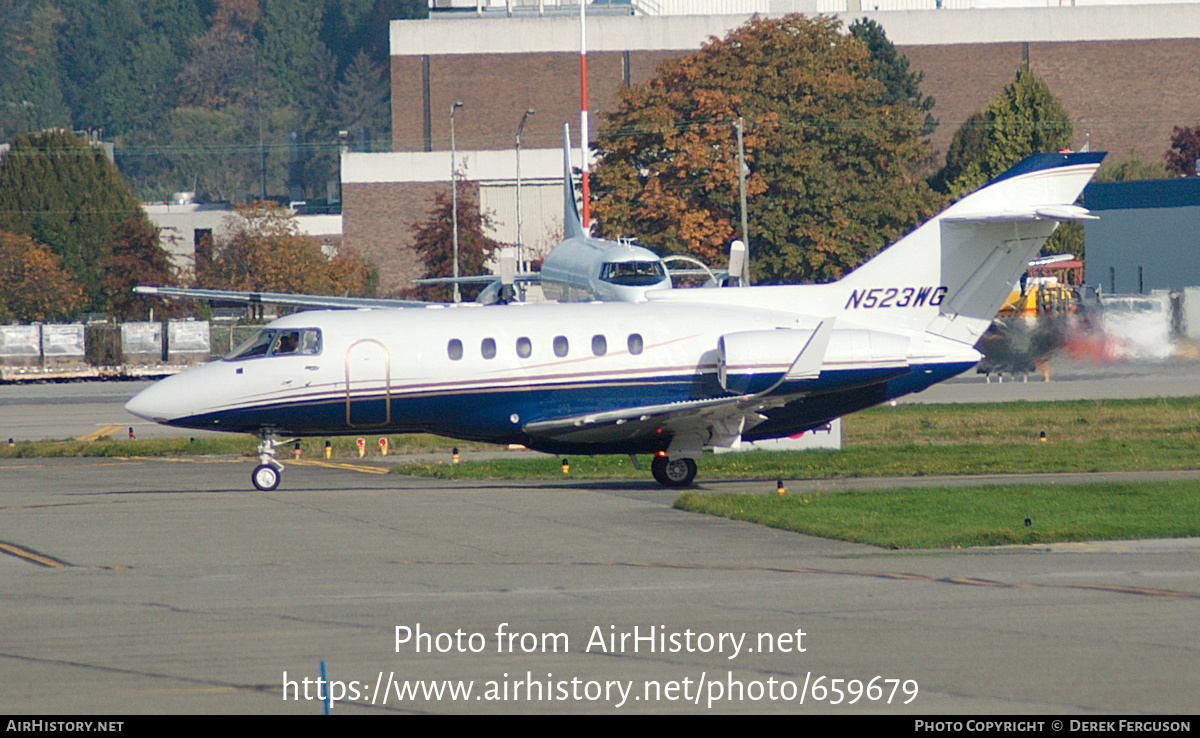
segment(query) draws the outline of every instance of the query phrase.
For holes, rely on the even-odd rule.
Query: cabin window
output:
[[[464,352],[462,342],[458,339],[451,339],[448,344],[447,351],[450,359],[456,361],[461,360]]]
[[[530,339],[526,337],[521,337],[517,339],[516,346],[517,353],[520,358],[529,358],[532,351],[532,347]]]
[[[300,347],[301,353],[307,355],[315,355],[321,353],[321,334],[319,330],[315,329],[306,329],[302,331]]]
[[[607,343],[605,337],[602,335],[595,335],[592,339],[592,351],[595,356],[603,356],[607,351]]]
[[[496,355],[496,344],[494,339],[490,338],[484,338],[481,344],[481,353],[484,359],[493,359]]]
[[[226,360],[241,360],[268,356],[315,355],[321,352],[321,332],[317,329],[262,329],[240,345],[225,357]]]
[[[644,346],[642,336],[636,333],[629,335],[627,343],[629,353],[635,355],[642,353]]]
[[[566,357],[569,351],[569,346],[568,339],[564,336],[558,336],[553,339],[553,351],[556,357]]]
[[[228,360],[236,360],[260,357],[266,355],[275,337],[275,332],[268,330],[260,330],[236,348],[225,357]]]

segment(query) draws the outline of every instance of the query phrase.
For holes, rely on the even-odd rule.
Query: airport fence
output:
[[[0,381],[27,381],[87,378],[160,376],[225,355],[259,329],[258,325],[190,320],[173,320],[164,322],[150,321],[121,323],[0,325]]]

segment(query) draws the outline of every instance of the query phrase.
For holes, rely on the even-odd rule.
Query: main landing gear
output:
[[[653,477],[660,485],[671,488],[682,488],[690,486],[694,480],[697,473],[697,464],[692,458],[678,458],[670,459],[665,455],[655,455],[652,460],[651,469]]]
[[[258,450],[260,465],[256,467],[252,473],[251,479],[254,486],[261,491],[272,491],[278,487],[284,467],[275,457],[275,448],[285,442],[280,440],[270,431],[264,430],[259,432],[260,440]]]

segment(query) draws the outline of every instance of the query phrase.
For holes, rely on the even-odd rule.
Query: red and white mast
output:
[[[587,100],[586,26],[586,0],[580,0],[581,60],[581,121],[580,132],[582,208],[581,217],[582,224],[585,230],[589,227],[589,173],[588,151],[589,134]]]

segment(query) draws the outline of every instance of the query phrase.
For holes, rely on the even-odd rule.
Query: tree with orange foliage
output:
[[[605,117],[595,147],[600,159],[591,176],[596,232],[609,237],[630,236],[663,254],[688,253],[709,263],[724,263],[730,241],[740,235],[735,120],[743,117],[752,273],[755,282],[833,281],[935,212],[941,201],[915,173],[928,152],[921,139],[926,113],[905,101],[886,103],[883,84],[872,76],[875,64],[865,43],[842,33],[838,19],[793,15],[777,19],[753,19],[721,40],[713,38],[698,52],[664,63],[650,81],[624,90],[619,108]]]
[[[227,220],[228,241],[217,245],[211,267],[200,277],[204,287],[242,291],[262,291],[319,295],[373,296],[377,279],[377,269],[356,251],[343,246],[332,257],[327,257],[316,242],[300,233],[294,218],[287,210],[272,202],[250,202],[239,205]]]
[[[73,317],[81,305],[82,291],[69,270],[63,267],[60,258],[46,246],[25,235],[0,230],[0,324],[16,320],[28,322],[69,319]]]

